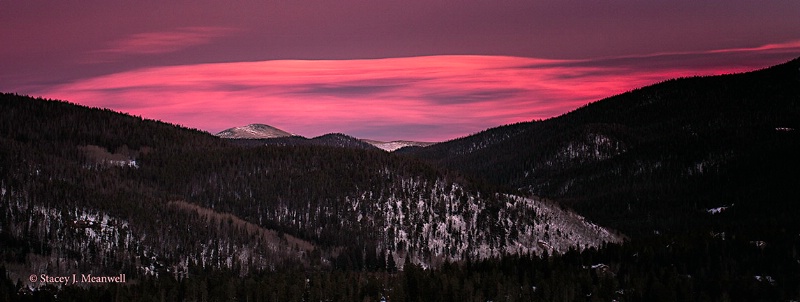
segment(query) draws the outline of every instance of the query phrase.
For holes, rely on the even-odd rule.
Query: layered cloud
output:
[[[149,55],[169,53],[178,51],[187,48],[212,42],[215,39],[226,35],[236,31],[232,28],[216,27],[184,27],[167,31],[151,32],[133,34],[110,42],[105,48],[92,51],[89,57],[86,61],[91,63],[115,61],[131,55]]]
[[[252,123],[266,123],[306,137],[332,132],[342,132],[360,137],[386,140],[401,139],[440,141],[470,134],[494,126],[555,116],[569,111],[587,103],[635,88],[676,77],[738,72],[775,64],[794,56],[800,48],[800,42],[775,46],[706,52],[578,60],[554,60],[501,56],[432,56],[359,60],[285,60],[187,65],[141,69],[81,80],[38,92],[42,95],[92,106],[112,109],[214,132],[230,127]],[[173,49],[172,38],[159,39],[154,36],[134,38],[125,48],[129,54]],[[186,38],[199,43],[204,38]]]

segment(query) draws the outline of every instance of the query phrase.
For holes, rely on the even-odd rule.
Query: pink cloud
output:
[[[86,61],[93,63],[97,62],[114,61],[125,55],[147,55],[168,53],[177,51],[194,46],[210,43],[213,39],[224,36],[235,31],[235,29],[219,27],[185,27],[167,31],[141,33],[130,35],[112,42],[105,48],[91,52],[91,58]]]
[[[796,43],[745,50],[733,50],[714,54],[716,62],[689,66],[666,64],[662,60],[682,61],[709,53],[694,53],[594,60],[558,60],[497,56],[434,56],[361,60],[286,60],[204,64],[141,69],[87,79],[41,91],[41,95],[91,106],[108,108],[214,132],[230,127],[252,123],[266,123],[303,136],[314,136],[332,132],[342,132],[360,137],[386,140],[401,139],[440,141],[470,134],[494,126],[555,116],[602,98],[671,78],[745,71],[779,62],[755,62],[731,65],[741,54],[762,51],[797,51],[800,46]],[[165,38],[162,42],[130,43],[141,46],[140,53],[173,47],[172,38]],[[136,38],[142,41],[162,41],[158,39]],[[203,38],[186,38],[197,42]]]

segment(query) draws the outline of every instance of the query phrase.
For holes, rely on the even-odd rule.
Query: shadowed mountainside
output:
[[[793,223],[798,212],[794,204],[800,197],[796,184],[800,183],[800,158],[800,59],[766,69],[742,74],[677,79],[638,89],[589,104],[574,111],[555,118],[493,128],[471,136],[427,147],[399,151],[443,167],[528,193],[555,199],[604,224],[618,228],[631,235],[666,230],[685,230],[693,228],[707,220],[706,209],[735,204],[729,214],[737,217],[729,222],[744,227],[764,220]]]

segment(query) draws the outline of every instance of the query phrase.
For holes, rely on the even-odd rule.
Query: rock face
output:
[[[251,124],[246,126],[236,127],[224,130],[216,134],[217,137],[232,139],[256,139],[275,138],[292,136],[292,134],[271,126],[263,124]]]

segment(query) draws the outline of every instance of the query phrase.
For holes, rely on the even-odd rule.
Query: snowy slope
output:
[[[382,149],[386,151],[391,152],[404,147],[414,146],[425,147],[434,144],[433,142],[426,142],[406,141],[402,140],[386,142],[366,139],[362,139],[362,141],[366,142],[378,148]]]
[[[216,134],[216,136],[223,138],[236,139],[257,139],[274,138],[292,136],[292,134],[271,126],[262,124],[250,124],[250,125],[226,129]]]

